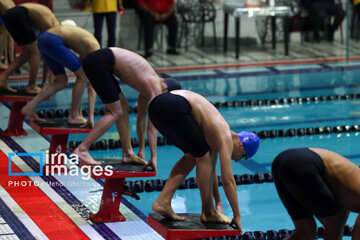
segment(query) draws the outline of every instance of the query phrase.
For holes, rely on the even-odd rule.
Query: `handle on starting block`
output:
[[[126,217],[119,211],[122,198],[122,195],[127,195],[139,200],[140,198],[138,195],[130,191],[124,192],[124,185],[126,177],[150,177],[156,175],[155,171],[146,169],[142,166],[122,163],[120,160],[114,160],[95,159],[101,162],[104,170],[106,166],[112,166],[112,174],[110,175],[106,172],[97,172],[96,175],[92,172],[92,176],[94,179],[105,178],[105,180],[103,192],[99,210],[96,214],[90,214],[90,219],[93,221],[98,223],[109,222],[125,221]]]

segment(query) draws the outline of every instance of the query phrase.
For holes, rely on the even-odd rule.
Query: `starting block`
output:
[[[120,211],[120,206],[122,195],[129,195],[136,198],[138,200],[137,196],[133,193],[129,192],[124,192],[124,188],[125,178],[130,177],[151,177],[156,175],[156,172],[151,169],[146,169],[142,166],[139,165],[127,164],[119,162],[115,162],[114,160],[96,159],[97,161],[101,161],[103,169],[110,164],[113,168],[113,172],[111,176],[107,176],[105,171],[97,174],[96,175],[92,174],[92,178],[96,179],[105,178],[105,181],[102,196],[101,202],[99,210],[96,214],[90,214],[90,219],[95,222],[99,223],[125,221],[126,219],[124,215]]]
[[[65,153],[67,149],[67,143],[69,134],[80,133],[86,133],[90,132],[91,128],[89,127],[81,127],[81,124],[68,124],[66,120],[53,120],[49,121],[36,121],[38,122],[30,121],[30,125],[35,131],[41,135],[52,135],[50,145],[49,152],[49,156],[54,156],[54,160],[55,164],[51,161],[43,166],[45,172],[46,168],[52,165],[63,165],[62,159],[58,159],[55,154]],[[59,168],[62,169],[64,168]]]
[[[199,239],[211,237],[225,236],[240,235],[240,230],[236,229],[229,225],[225,224],[218,223],[202,222],[200,219],[200,214],[184,213],[179,215],[185,217],[185,221],[178,221],[172,220],[161,215],[156,213],[151,213],[148,217],[147,223],[156,231],[163,237],[168,240],[193,239]]]
[[[0,90],[0,102],[12,102],[11,110],[7,129],[1,133],[4,136],[16,136],[27,135],[27,132],[23,129],[23,125],[24,115],[21,114],[21,110],[27,103],[27,101],[31,101],[36,95],[37,94],[30,94],[23,90],[24,91],[18,90],[17,92],[13,92],[6,90],[1,89],[3,90]]]

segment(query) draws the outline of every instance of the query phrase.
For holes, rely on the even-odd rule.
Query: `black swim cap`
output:
[[[168,78],[170,79],[166,79],[165,82],[167,86],[169,92],[174,90],[178,90],[181,89],[181,84],[176,80],[172,78]]]

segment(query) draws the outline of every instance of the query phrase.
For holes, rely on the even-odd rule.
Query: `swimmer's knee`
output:
[[[113,103],[111,107],[109,107],[106,109],[111,115],[117,119],[123,114],[123,110],[121,106],[120,107],[120,103],[114,102],[116,103]]]
[[[123,113],[123,112],[122,108],[119,108],[115,110],[113,114],[116,118],[117,120]]]
[[[54,80],[53,83],[58,90],[64,89],[67,85],[68,83],[68,79],[65,75],[59,74],[61,75],[56,75]]]

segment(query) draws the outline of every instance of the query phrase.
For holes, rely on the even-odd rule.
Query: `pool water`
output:
[[[180,81],[184,89],[194,91],[204,96],[213,103],[218,102],[248,100],[258,100],[337,95],[353,94],[360,93],[360,62],[354,62],[351,64],[337,63],[246,68],[160,73],[165,77],[173,77]],[[247,130],[252,131],[296,129],[360,124],[360,99],[353,98],[345,100],[338,100],[314,101],[299,103],[273,104],[258,106],[244,106],[217,108],[228,122],[233,131]],[[232,164],[233,174],[245,174],[266,173],[271,171],[271,164],[275,156],[282,151],[290,148],[305,147],[325,148],[336,152],[348,158],[356,164],[360,165],[359,132],[348,132],[314,135],[268,138],[262,139],[258,153],[252,159]],[[260,184],[238,185],[237,190],[244,231],[294,229],[293,224],[278,196],[273,182]],[[198,189],[177,190],[172,201],[172,206],[176,212],[201,212],[201,201]],[[143,179],[166,179],[176,161],[180,159],[183,153],[173,146],[158,146],[158,171],[156,177]],[[161,192],[141,192],[139,202],[126,196],[126,199],[147,216],[151,211],[151,205]],[[42,104],[38,109],[60,108],[64,109],[68,108],[71,97],[71,89],[67,88],[59,93],[49,102]],[[93,158],[122,158],[121,149],[91,151]],[[121,87],[131,106],[136,106],[137,93],[122,83]],[[225,214],[231,218],[232,212],[221,186],[219,186]],[[114,125],[101,139],[120,139]],[[136,138],[136,114],[130,114],[131,131],[132,137]],[[79,134],[70,136],[69,141],[81,141],[86,135]],[[355,214],[351,213],[347,223],[353,225],[355,221]],[[101,100],[97,99],[97,108],[102,108]],[[187,177],[195,177],[194,169]],[[151,156],[148,147],[145,156]],[[216,170],[220,174],[219,163]],[[136,153],[138,148],[133,148]],[[96,120],[101,117],[97,115]],[[127,179],[133,181],[138,179]]]

